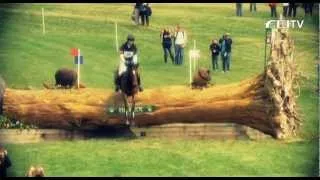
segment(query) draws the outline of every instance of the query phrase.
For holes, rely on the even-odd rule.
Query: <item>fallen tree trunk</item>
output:
[[[136,125],[142,126],[166,124],[169,123],[212,123],[227,122],[240,124],[248,126],[270,135],[275,138],[284,138],[294,135],[300,123],[296,113],[295,100],[293,88],[295,76],[294,72],[295,68],[293,61],[293,41],[288,37],[286,32],[278,32],[272,45],[270,59],[265,72],[254,78],[237,83],[210,87],[202,90],[192,90],[191,88],[183,86],[173,86],[146,90],[137,96],[137,104],[150,104],[156,107],[155,111],[135,115],[135,121]],[[85,128],[93,128],[106,125],[113,125],[122,124],[123,116],[118,116],[106,113],[109,106],[117,107],[123,104],[120,96],[108,90],[96,89],[88,89],[66,90],[26,90],[6,89],[4,96],[3,111],[6,116],[23,121],[25,123],[31,123],[43,128],[68,128],[72,127]]]
[[[0,75],[0,114],[4,113],[3,112],[3,98],[6,87],[6,85],[4,81]]]

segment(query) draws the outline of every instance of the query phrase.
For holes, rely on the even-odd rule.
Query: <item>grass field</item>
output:
[[[264,23],[271,18],[267,4],[258,4],[258,13],[248,12],[249,5],[245,4],[244,17],[235,17],[235,4],[184,4],[176,5],[154,4],[150,27],[136,27],[130,19],[132,8],[130,4],[24,4],[11,8],[0,5],[0,73],[10,88],[42,88],[42,81],[54,81],[54,72],[61,67],[75,67],[69,48],[76,47],[80,48],[85,61],[81,68],[81,81],[89,87],[96,88],[113,88],[113,72],[118,62],[118,55],[115,48],[114,21],[118,21],[119,42],[123,42],[129,32],[136,36],[136,42],[139,49],[139,58],[141,65],[142,80],[145,88],[151,88],[178,84],[182,85],[188,83],[188,62],[186,57],[183,67],[163,63],[163,54],[159,36],[160,29],[166,26],[174,27],[178,22],[187,30],[189,42],[184,55],[193,47],[193,40],[197,40],[197,46],[201,51],[200,66],[211,67],[208,47],[212,38],[220,38],[224,32],[230,32],[233,39],[233,48],[231,72],[226,74],[219,71],[212,74],[215,84],[225,84],[240,81],[261,73],[264,67]],[[79,141],[18,145],[10,144],[6,145],[11,155],[14,164],[8,173],[12,176],[23,176],[30,164],[43,164],[49,176],[313,176],[318,175],[318,116],[316,86],[316,65],[315,60],[318,54],[318,16],[304,17],[304,12],[299,7],[297,19],[304,19],[304,29],[291,30],[291,34],[296,44],[295,56],[300,70],[306,78],[301,83],[301,92],[298,100],[299,110],[304,124],[299,134],[299,141],[285,142],[272,140],[254,141],[173,140],[165,139],[131,140],[124,139]],[[46,35],[42,35],[41,7],[45,8]],[[278,7],[278,13],[283,11]]]

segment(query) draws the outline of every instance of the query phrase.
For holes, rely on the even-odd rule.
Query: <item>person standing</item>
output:
[[[151,8],[149,3],[147,3],[146,9],[146,13],[148,20],[147,26],[148,25],[149,27],[149,20],[152,14],[152,8]]]
[[[293,2],[289,2],[289,17],[296,17],[296,14],[297,4]]]
[[[313,9],[314,3],[308,3],[308,5],[310,16],[314,15],[313,14]]]
[[[0,147],[0,179],[7,177],[7,170],[12,164],[7,152],[7,150],[4,150],[6,149]]]
[[[149,26],[149,17],[151,14],[151,8],[150,8],[148,3],[142,3],[142,5],[140,11],[141,23],[144,27],[144,25]]]
[[[231,50],[232,40],[229,33],[225,33],[223,37],[223,38],[220,39],[219,42],[221,49],[221,56],[223,64],[223,71],[226,72],[230,71],[231,55]]]
[[[312,16],[313,5],[315,4],[311,3],[303,3],[303,7],[305,12],[305,16],[310,13],[310,16]]]
[[[174,59],[173,54],[171,50],[172,42],[172,36],[168,28],[164,28],[160,34],[160,37],[162,41],[162,45],[164,53],[164,62],[167,63],[168,54],[169,54],[172,61],[172,63],[174,63]]]
[[[277,3],[269,3],[269,5],[271,12],[271,17],[275,17],[276,19],[277,15],[277,11],[276,6],[277,8]]]
[[[256,9],[256,3],[250,3],[250,11],[251,13],[253,9],[254,12],[258,11]]]
[[[238,16],[242,16],[242,3],[236,3],[236,15]]]
[[[135,18],[134,21],[135,19],[135,24],[138,25],[139,25],[140,10],[142,5],[142,3],[136,3],[134,7],[134,14]]]
[[[314,3],[308,3],[309,11],[311,17],[313,15],[313,11]]]
[[[214,70],[218,70],[218,59],[220,52],[220,47],[217,40],[215,39],[213,40],[212,41],[212,42],[209,47],[210,52],[211,52],[212,68]]]
[[[187,40],[187,35],[185,31],[179,26],[181,25],[177,25],[176,31],[174,35],[175,53],[175,64],[179,65],[183,64],[184,52],[184,48],[186,44]]]
[[[286,17],[288,16],[288,9],[289,3],[282,3],[283,7],[283,16]]]

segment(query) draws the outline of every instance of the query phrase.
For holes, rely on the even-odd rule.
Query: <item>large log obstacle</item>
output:
[[[188,139],[197,139],[224,140],[245,139],[256,140],[270,138],[269,136],[251,128],[245,126],[229,123],[196,123],[192,124],[180,123],[176,123],[174,124],[166,124],[149,127],[131,128],[131,132],[132,131],[136,137],[141,137],[146,138],[150,137],[153,138]]]
[[[271,137],[256,130],[235,124],[225,123],[198,123],[194,124],[178,123],[173,124],[166,124],[149,127],[136,127],[114,126],[104,127],[100,129],[88,130],[79,130],[49,129],[0,129],[0,143],[20,144],[29,143],[35,143],[51,141],[72,140],[84,140],[94,138],[94,139],[101,138],[114,138],[118,137],[127,138],[159,138],[182,139],[192,139],[197,140],[201,139],[220,140],[226,140],[245,139],[256,140],[269,138]]]
[[[0,114],[2,114],[3,110],[3,98],[6,87],[6,85],[4,81],[1,77],[0,75]]]
[[[173,86],[160,88],[148,89],[137,95],[137,104],[150,104],[156,107],[155,111],[136,115],[135,120],[137,126],[146,126],[176,123],[234,123],[251,127],[271,136],[275,138],[284,138],[295,135],[300,122],[296,112],[295,96],[294,92],[295,82],[295,65],[293,59],[293,41],[283,29],[276,32],[272,43],[269,61],[265,71],[261,74],[253,78],[237,83],[226,85],[215,86],[201,90],[193,90],[188,87],[182,86]],[[107,113],[107,107],[112,106],[118,106],[122,104],[120,96],[109,90],[95,89],[61,90],[20,90],[7,88],[3,96],[3,112],[7,117],[20,120],[26,123],[31,123],[43,128],[55,128],[66,129],[74,127],[88,129],[106,125],[117,125],[122,124],[123,117],[110,114]]]

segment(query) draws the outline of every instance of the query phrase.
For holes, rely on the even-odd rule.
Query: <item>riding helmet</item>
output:
[[[131,34],[130,33],[127,37],[128,42],[130,39],[130,41],[134,41],[135,39],[133,35]]]

